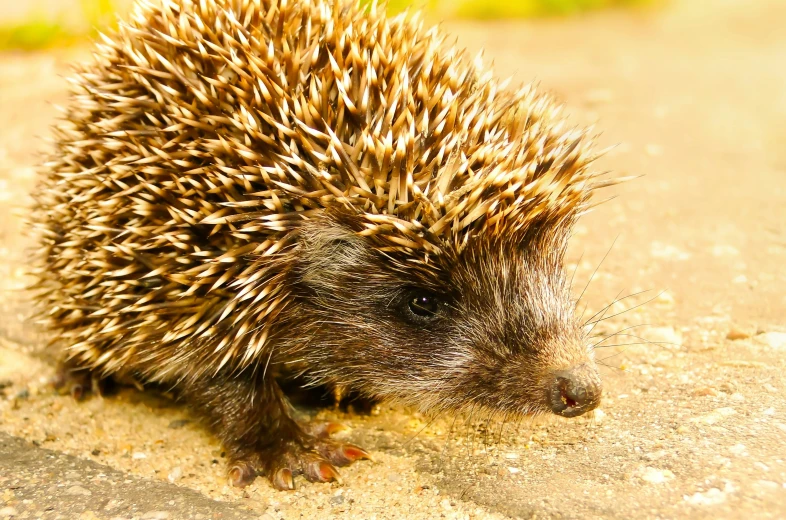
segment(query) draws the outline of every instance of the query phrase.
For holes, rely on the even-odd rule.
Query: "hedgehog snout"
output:
[[[576,417],[594,409],[599,405],[601,399],[602,387],[597,371],[591,364],[586,363],[554,372],[547,393],[547,399],[553,413],[565,417]]]

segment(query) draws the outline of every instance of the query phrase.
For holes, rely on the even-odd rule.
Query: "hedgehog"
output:
[[[601,381],[583,326],[577,316],[562,262],[573,223],[594,205],[593,190],[616,183],[589,168],[596,156],[592,130],[569,125],[556,101],[529,85],[511,89],[477,58],[447,43],[439,28],[426,29],[418,12],[387,16],[384,4],[336,0],[158,0],[138,3],[128,20],[96,42],[93,60],[77,67],[70,79],[70,98],[53,130],[52,151],[43,164],[30,219],[38,239],[34,254],[35,296],[43,320],[62,356],[61,369],[75,395],[90,389],[84,379],[129,378],[144,385],[166,385],[204,421],[226,448],[230,484],[243,487],[262,474],[278,489],[293,489],[298,474],[313,482],[338,480],[338,467],[370,456],[364,449],[329,437],[335,426],[297,420],[281,378],[378,400],[386,399],[430,413],[484,411],[508,418],[549,413],[572,418],[596,408],[601,399]]]

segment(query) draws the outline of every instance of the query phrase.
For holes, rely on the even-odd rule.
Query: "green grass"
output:
[[[448,18],[453,17],[473,19],[497,19],[524,18],[573,15],[588,11],[609,8],[632,7],[653,3],[657,0],[388,0],[388,11],[392,13],[400,12],[410,6]],[[363,0],[363,3],[370,3],[371,0]]]
[[[43,17],[38,16],[18,25],[0,26],[0,48],[5,49],[35,49],[50,46],[57,42],[61,42],[72,37],[59,23],[49,21]]]
[[[84,22],[75,26],[61,19],[54,18],[42,10],[33,11],[24,22],[19,23],[0,25],[0,49],[15,49],[28,50],[69,45],[80,41],[96,32],[100,28],[105,27],[113,22],[116,8],[114,0],[79,0],[81,12],[78,18]]]
[[[481,0],[458,0],[455,14],[462,18],[487,19],[520,18],[573,15],[584,12],[607,8],[638,6],[650,2],[650,0],[515,0],[495,2],[488,2]]]
[[[388,11],[392,13],[400,12],[411,6],[417,9],[423,9],[441,19],[454,17],[476,19],[497,19],[571,15],[587,11],[613,7],[635,6],[652,3],[658,0],[388,0]],[[27,20],[16,24],[0,25],[0,49],[20,49],[27,50],[69,45],[77,43],[94,34],[97,30],[113,23],[118,3],[128,3],[122,0],[79,0],[82,24],[69,24],[42,11],[34,11]],[[372,0],[360,0],[367,5]]]

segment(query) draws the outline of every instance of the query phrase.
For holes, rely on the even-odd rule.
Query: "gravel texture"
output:
[[[11,516],[42,518],[74,519],[91,514],[99,518],[106,516],[118,518],[136,517],[145,520],[164,520],[172,518],[207,519],[211,518],[244,519],[249,517],[249,511],[229,504],[217,502],[196,491],[172,485],[157,479],[143,479],[92,461],[37,447],[20,439],[0,433],[0,486],[13,492],[13,504],[0,509],[0,517]]]
[[[585,18],[535,22],[451,23],[445,28],[473,52],[484,46],[500,77],[512,74],[520,81],[535,79],[564,99],[577,122],[600,122],[602,144],[622,143],[601,159],[601,167],[644,177],[608,192],[619,196],[580,221],[569,255],[568,269],[576,269],[576,296],[598,268],[581,302],[588,318],[618,297],[648,291],[613,303],[593,331],[601,336],[621,332],[599,344],[598,357],[604,365],[605,396],[596,415],[569,420],[553,418],[502,425],[482,417],[426,417],[387,405],[371,416],[314,409],[303,412],[350,426],[344,437],[370,450],[376,459],[342,469],[343,485],[298,483],[295,493],[275,492],[261,479],[242,491],[226,486],[221,448],[182,408],[164,397],[124,388],[118,395],[79,403],[54,393],[45,383],[53,373],[33,324],[25,321],[29,308],[21,291],[28,239],[21,228],[41,141],[64,98],[65,63],[86,53],[0,54],[0,282],[0,519],[11,518],[508,518],[786,518],[786,146],[786,34],[782,29],[786,8],[782,1],[723,0],[709,9],[704,1],[676,0],[663,10],[639,13],[601,13]]]

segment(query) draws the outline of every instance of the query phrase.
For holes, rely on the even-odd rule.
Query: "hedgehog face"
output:
[[[574,315],[574,304],[570,298],[570,288],[564,275],[562,261],[567,230],[554,227],[558,234],[541,235],[536,231],[514,241],[488,239],[482,236],[468,247],[452,264],[451,283],[458,291],[452,318],[461,328],[461,339],[454,343],[466,349],[470,359],[465,365],[466,371],[456,378],[456,388],[471,394],[470,402],[484,408],[513,414],[551,412],[568,417],[580,415],[595,408],[600,402],[601,386],[598,373],[579,320]]]
[[[445,254],[431,261],[430,269],[403,269],[399,260],[377,249],[366,239],[341,226],[319,225],[304,231],[299,257],[304,261],[299,271],[300,298],[294,316],[299,330],[308,329],[298,356],[306,358],[315,379],[341,384],[381,397],[391,398],[425,408],[460,410],[474,407],[511,414],[552,412],[565,416],[579,415],[598,406],[601,383],[573,309],[562,268],[562,247],[548,237],[528,236],[516,241],[487,240],[481,235],[460,252]]]

